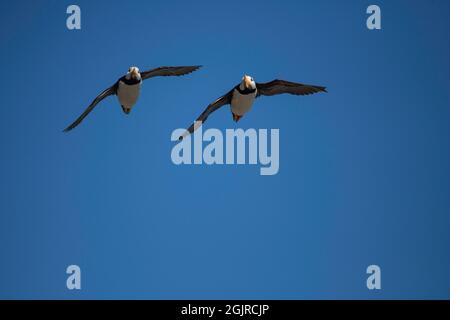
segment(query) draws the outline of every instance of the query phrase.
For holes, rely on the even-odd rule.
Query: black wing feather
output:
[[[290,94],[299,95],[307,95],[316,93],[321,92],[327,92],[326,87],[296,83],[277,79],[267,83],[256,83],[257,89],[257,96],[264,95],[269,96],[286,93]]]
[[[96,97],[82,114],[70,125],[65,129],[64,128],[64,132],[67,132],[73,129],[80,124],[83,120],[95,107],[95,106],[105,98],[111,95],[115,95],[117,92],[118,81],[114,85],[108,88],[101,93]]]
[[[207,106],[207,107],[196,120],[186,131],[183,135],[178,138],[181,140],[185,137],[194,132],[199,126],[195,126],[196,121],[197,122],[201,122],[200,125],[204,123],[207,119],[210,114],[217,110],[221,107],[228,104],[231,104],[233,89],[226,94],[222,96]]]
[[[161,67],[146,71],[142,72],[141,71],[141,76],[142,80],[157,76],[180,76],[188,74],[193,72],[199,69],[202,66],[187,66],[173,67],[169,67],[163,66],[165,67]]]

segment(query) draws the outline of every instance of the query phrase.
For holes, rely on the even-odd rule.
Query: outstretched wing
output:
[[[189,127],[183,135],[179,137],[179,140],[181,140],[185,137],[192,133],[206,121],[209,115],[223,106],[231,103],[233,89],[226,94],[216,100],[212,103],[207,106],[207,107],[191,126]]]
[[[69,126],[65,129],[64,128],[64,132],[67,132],[71,130],[80,124],[85,117],[95,108],[95,106],[105,98],[111,95],[112,95],[116,94],[117,88],[117,81],[114,85],[105,90],[96,97],[82,114]]]
[[[327,92],[325,87],[319,86],[309,85],[281,80],[277,79],[267,83],[256,83],[257,89],[257,96],[264,95],[269,96],[286,93],[290,94],[299,95],[307,95],[316,93],[321,92]]]
[[[161,67],[146,71],[142,72],[141,71],[141,76],[142,80],[157,76],[179,76],[188,74],[199,69],[202,66],[182,66],[178,67]]]

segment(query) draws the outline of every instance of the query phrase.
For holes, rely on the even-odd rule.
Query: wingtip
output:
[[[197,65],[193,66],[184,66],[181,68],[187,68],[184,73],[180,74],[174,74],[177,76],[182,76],[190,74],[198,70],[202,67],[204,67],[201,65]]]

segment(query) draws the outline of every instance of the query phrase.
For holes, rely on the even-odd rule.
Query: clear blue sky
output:
[[[450,298],[450,215],[450,126],[450,45],[448,30],[450,3],[444,0],[417,1],[75,1],[82,9],[82,31],[66,30],[66,8],[72,1],[2,1],[0,8],[2,114],[0,118],[1,157],[0,162],[0,298],[371,298]],[[211,116],[205,126],[217,128],[280,128],[280,170],[277,176],[260,176],[258,166],[176,166],[171,163],[171,131],[188,125],[208,104],[236,84],[246,72],[262,83],[276,78],[327,86],[330,93],[306,97],[280,96],[259,99],[251,113],[235,125],[227,108]],[[183,65],[202,64],[204,69],[183,78],[157,78],[145,81],[141,98],[129,117],[123,114],[115,98],[106,99],[81,125],[67,135],[60,132],[83,111],[89,102],[134,64],[144,69],[165,65]],[[382,8],[382,31],[369,31],[366,27],[366,7],[374,2]],[[82,290],[76,293],[65,288],[67,265],[78,264],[82,271]],[[372,263],[382,268],[382,291],[367,291],[365,269]]]

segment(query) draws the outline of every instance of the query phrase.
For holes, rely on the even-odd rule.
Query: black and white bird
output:
[[[67,132],[78,126],[89,113],[94,109],[97,104],[110,95],[117,95],[120,104],[124,113],[129,114],[131,110],[136,103],[140,93],[142,81],[149,78],[159,76],[179,76],[188,74],[202,67],[200,66],[161,67],[157,68],[148,71],[140,72],[138,67],[129,67],[127,74],[123,76],[110,87],[105,90],[96,97],[87,108],[72,124],[67,127],[64,131]]]
[[[277,79],[267,83],[256,83],[252,77],[247,75],[244,75],[240,84],[239,84],[227,93],[210,104],[207,107],[197,119],[186,131],[183,135],[179,137],[180,140],[192,133],[205,122],[209,115],[223,106],[230,104],[231,106],[231,111],[234,121],[237,122],[251,109],[256,98],[262,95],[269,96],[285,93],[296,95],[308,95],[320,92],[327,92],[325,87],[291,82]]]

